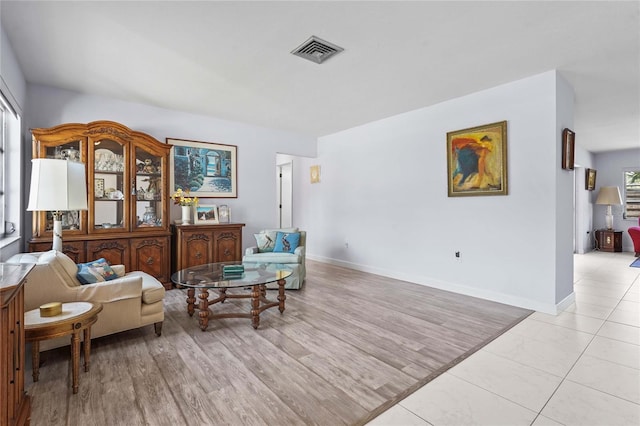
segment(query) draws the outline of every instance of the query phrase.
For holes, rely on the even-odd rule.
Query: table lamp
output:
[[[613,229],[613,222],[612,205],[621,205],[622,203],[619,188],[616,186],[605,186],[600,188],[596,201],[596,205],[607,205],[607,212],[605,218],[606,227],[609,231]]]
[[[32,169],[29,201],[27,211],[52,211],[54,221],[53,226],[53,250],[62,251],[62,211],[87,210],[87,191],[85,173],[85,167],[83,163],[60,159],[38,158],[40,159],[32,159]]]

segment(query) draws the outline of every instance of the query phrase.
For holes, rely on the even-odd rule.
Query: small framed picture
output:
[[[94,181],[94,197],[97,198],[104,198],[105,193],[104,190],[104,179],[102,178],[95,178]]]
[[[596,179],[596,170],[594,169],[586,168],[585,185],[585,189],[591,191],[595,189]]]
[[[575,132],[565,127],[562,134],[562,163],[561,165],[562,169],[570,170],[574,170],[574,161],[575,139]]]
[[[218,218],[220,223],[229,223],[230,221],[230,208],[226,205],[220,205],[218,209],[218,213],[219,217]]]
[[[194,224],[219,224],[218,210],[216,205],[198,205],[195,209],[195,217]]]

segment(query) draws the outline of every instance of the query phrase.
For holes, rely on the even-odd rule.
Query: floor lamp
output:
[[[612,205],[621,205],[622,203],[619,188],[616,186],[604,186],[600,188],[596,201],[596,205],[607,205],[607,212],[605,217],[606,229],[611,231],[613,228],[613,222]]]
[[[53,250],[62,251],[62,211],[87,210],[87,190],[84,163],[58,159],[39,158],[32,160],[32,168],[30,192],[27,211],[51,211],[53,215]]]

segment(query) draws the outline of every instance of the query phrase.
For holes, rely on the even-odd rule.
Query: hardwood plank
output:
[[[156,337],[151,326],[93,340],[91,371],[80,375],[80,391],[75,396],[71,394],[68,347],[43,353],[39,383],[30,383],[30,369],[27,374],[26,387],[33,400],[32,425],[84,424],[93,425],[201,424],[240,425],[355,425],[364,423],[414,391],[527,316],[529,311],[414,284],[316,262],[307,261],[308,276],[303,289],[288,292],[284,315],[273,308],[262,313],[259,328],[254,331],[248,318],[232,318],[210,321],[207,331],[199,330],[197,314],[190,318],[186,311],[186,290],[170,290],[165,296],[165,318],[162,336]],[[231,299],[210,307],[212,313],[249,312],[249,299]],[[267,297],[274,299],[276,293],[270,290]]]

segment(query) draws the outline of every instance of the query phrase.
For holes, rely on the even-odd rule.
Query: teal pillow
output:
[[[77,277],[82,285],[112,280],[118,278],[117,274],[115,272],[104,258],[99,259],[91,262],[76,265],[78,269]]]
[[[276,236],[276,241],[275,246],[272,252],[287,253],[293,253],[298,246],[300,241],[300,232],[288,233],[278,232]]]
[[[259,253],[268,252],[273,252],[274,249],[277,232],[273,231],[266,231],[254,235]]]

